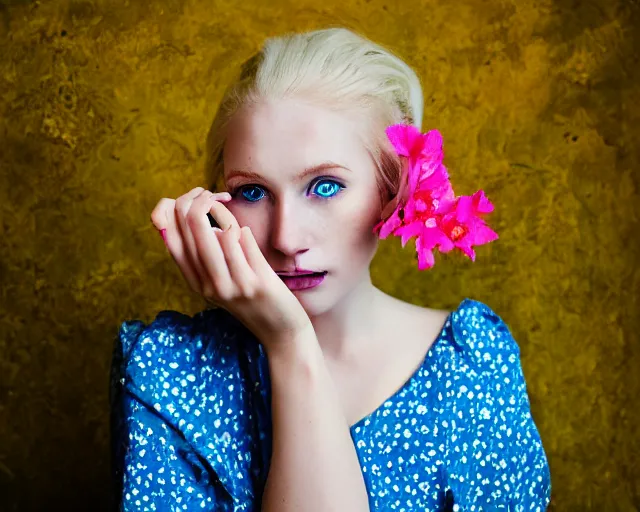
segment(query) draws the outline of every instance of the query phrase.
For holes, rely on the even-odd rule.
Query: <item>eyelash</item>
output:
[[[309,189],[313,188],[317,183],[324,182],[333,183],[337,185],[338,187],[337,191],[331,196],[321,196],[317,195],[318,199],[328,200],[335,197],[346,187],[342,184],[334,179],[325,177],[318,177],[310,184]],[[264,188],[256,184],[247,184],[236,188],[230,191],[230,195],[235,199],[239,194],[242,201],[251,204],[259,202],[264,196],[259,199],[254,200],[250,200],[241,195],[242,191],[253,188],[264,190]]]

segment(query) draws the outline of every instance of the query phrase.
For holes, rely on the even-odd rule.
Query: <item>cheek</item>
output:
[[[266,234],[265,216],[264,212],[260,212],[260,208],[251,208],[233,203],[233,201],[225,205],[237,221],[240,227],[249,226],[253,235],[261,250],[264,251],[265,247],[267,232]]]
[[[340,226],[338,233],[340,233],[339,239],[342,247],[349,252],[354,253],[364,253],[368,254],[377,248],[378,237],[373,233],[373,229],[380,219],[380,209],[377,201],[372,201],[368,196],[351,200],[347,203],[346,210],[341,213],[336,224]]]
[[[360,197],[356,198],[355,197],[346,204],[347,211],[342,217],[350,219],[349,223],[356,232],[361,232],[364,234],[372,233],[374,227],[380,219],[381,214],[378,196],[377,193],[364,194]]]

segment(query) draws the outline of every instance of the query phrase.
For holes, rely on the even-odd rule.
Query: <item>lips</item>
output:
[[[322,271],[318,272],[298,272],[300,273],[292,272],[276,272],[281,278],[285,279],[305,277],[318,277],[326,275],[328,271]]]
[[[298,274],[294,276],[289,276],[279,275],[284,284],[292,291],[301,291],[315,288],[321,284],[325,279],[327,272],[319,272],[308,274]]]

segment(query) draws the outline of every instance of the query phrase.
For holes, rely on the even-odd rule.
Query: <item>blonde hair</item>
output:
[[[208,135],[205,168],[206,180],[210,190],[218,192],[223,176],[223,151],[226,127],[233,114],[242,107],[264,100],[281,99],[294,97],[318,104],[330,109],[348,111],[361,116],[366,120],[361,138],[376,165],[381,204],[398,192],[401,164],[384,131],[387,126],[400,123],[412,124],[421,129],[423,109],[423,95],[419,78],[407,64],[387,49],[346,28],[328,28],[304,33],[295,33],[267,39],[261,50],[242,65],[239,77],[225,92]]]

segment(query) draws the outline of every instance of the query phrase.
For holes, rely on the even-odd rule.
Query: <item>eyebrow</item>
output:
[[[326,162],[306,168],[296,176],[295,181],[298,182],[303,180],[309,175],[314,174],[328,169],[341,168],[351,172],[349,168],[327,160]],[[248,169],[232,169],[227,176],[227,180],[229,180],[233,177],[240,176],[252,179],[265,180],[265,178],[261,175]]]

